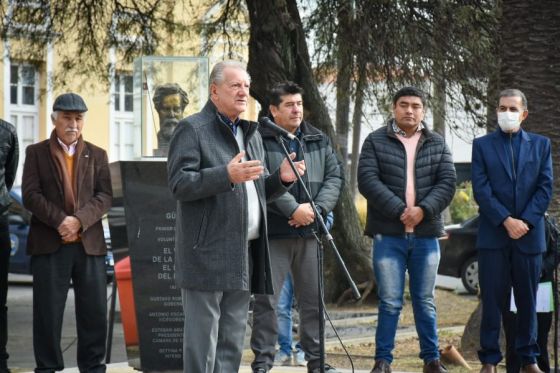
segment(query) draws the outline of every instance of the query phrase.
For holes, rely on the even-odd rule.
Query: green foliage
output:
[[[363,196],[359,195],[356,198],[355,203],[358,214],[358,218],[360,223],[361,230],[365,229],[367,214],[367,201]]]
[[[48,77],[55,87],[67,87],[72,85],[77,77],[95,77],[108,86],[114,66],[108,65],[108,54],[111,49],[115,51],[115,64],[117,68],[129,64],[139,56],[165,53],[175,40],[185,39],[189,32],[189,26],[183,18],[175,17],[175,13],[181,14],[187,11],[187,4],[184,0],[177,4],[171,1],[153,0],[36,0],[32,1],[3,1],[0,7],[0,36],[6,41],[4,53],[8,53],[12,60],[41,61],[45,59],[46,48],[54,45],[56,53],[56,64],[62,68],[57,68],[54,75]]]
[[[472,185],[470,182],[463,182],[457,189],[454,197],[449,207],[453,223],[460,223],[466,220],[474,215],[478,212],[478,206],[473,196]]]
[[[391,97],[403,85],[414,85],[433,94],[434,84],[444,87],[447,109],[466,112],[471,121],[448,116],[446,123],[450,130],[471,140],[478,127],[486,125],[486,95],[487,83],[498,67],[496,58],[497,48],[496,36],[499,32],[498,9],[494,0],[464,1],[450,1],[430,0],[420,1],[398,0],[383,0],[351,2],[347,0],[318,0],[306,22],[308,30],[313,33],[315,43],[313,57],[318,71],[330,77],[341,53],[353,53],[354,69],[358,61],[367,61],[366,67],[369,82],[382,82],[382,84],[371,84],[366,88],[370,96],[383,100],[385,96]],[[353,17],[350,29],[345,29],[345,23],[333,22],[341,11],[350,6]],[[346,43],[337,43],[337,37],[341,32],[347,39]]]

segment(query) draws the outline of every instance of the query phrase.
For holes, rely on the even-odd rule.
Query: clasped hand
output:
[[[510,238],[514,239],[518,239],[522,237],[529,232],[529,228],[527,224],[522,220],[514,218],[510,216],[505,219],[503,224],[506,229],[508,234]]]
[[[315,215],[310,203],[301,203],[298,207],[294,212],[288,222],[289,225],[295,228],[298,228],[302,226],[306,226],[312,223],[315,219]]]
[[[413,207],[406,207],[403,213],[401,214],[400,219],[403,224],[408,227],[415,227],[424,219],[424,214],[423,209],[417,206]]]
[[[81,223],[79,219],[74,216],[68,216],[64,218],[64,219],[57,229],[63,240],[67,242],[74,241],[79,238],[79,231],[81,227]]]

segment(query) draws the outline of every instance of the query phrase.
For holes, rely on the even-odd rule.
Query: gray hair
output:
[[[51,120],[53,121],[57,119],[60,112],[61,111],[53,111],[51,114]],[[86,112],[82,112],[84,113],[80,113],[82,114],[84,119],[85,119],[86,115]]]
[[[249,80],[251,79],[249,73],[247,72],[245,64],[241,62],[233,60],[225,60],[215,64],[210,74],[209,80],[210,84],[219,84],[223,83],[225,79],[224,74],[224,70],[227,68],[239,69],[245,72]]]
[[[501,91],[499,95],[499,100],[503,97],[520,97],[522,102],[522,105],[525,110],[529,109],[528,108],[527,100],[525,95],[521,90],[517,89],[506,89]]]

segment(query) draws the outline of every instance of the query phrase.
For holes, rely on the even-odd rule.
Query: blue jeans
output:
[[[287,274],[286,278],[280,294],[277,306],[278,337],[278,343],[281,351],[283,351],[286,355],[291,356],[292,350],[292,320],[293,290],[293,282],[290,274]],[[296,350],[302,350],[299,341],[296,345]]]
[[[434,297],[435,283],[440,256],[439,244],[436,238],[419,238],[410,233],[402,236],[389,236],[377,235],[374,240],[373,261],[373,266],[378,288],[378,295],[380,300],[378,322],[376,333],[376,345],[375,360],[382,359],[390,363],[393,361],[393,351],[396,331],[400,313],[402,309],[405,283],[405,271],[409,272],[409,286],[416,328],[419,337],[420,349],[420,357],[426,363],[439,358],[436,312]]]

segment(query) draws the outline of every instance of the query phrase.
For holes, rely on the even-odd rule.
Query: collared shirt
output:
[[[247,196],[247,214],[248,220],[247,224],[248,228],[247,237],[248,241],[258,238],[260,235],[260,227],[262,219],[258,195],[256,188],[255,181],[246,181],[245,184]],[[243,128],[238,129],[236,125],[235,135],[236,141],[241,151],[245,151]],[[248,161],[247,153],[244,154],[243,161]]]
[[[393,132],[400,135],[404,137],[407,137],[407,135],[405,131],[398,127],[398,126],[395,120],[393,120],[392,123],[392,128]],[[424,126],[422,122],[420,122],[415,132],[420,132],[423,128],[424,130]]]
[[[296,139],[293,139],[289,141],[288,146],[289,151],[298,154],[298,151],[300,147],[300,141],[303,134],[300,127],[298,127],[295,132],[294,134],[296,137]]]
[[[240,119],[238,118],[234,121],[233,121],[226,116],[221,113],[218,113],[218,114],[221,119],[230,129],[233,132],[234,136],[237,134],[237,129],[239,125],[240,121]]]
[[[396,137],[401,141],[405,149],[406,155],[406,178],[405,201],[407,207],[414,207],[416,204],[415,173],[416,150],[421,136],[419,131],[415,131],[410,137],[407,137],[398,133]],[[405,233],[414,233],[414,227],[409,226],[405,226]]]
[[[72,156],[74,155],[76,151],[77,141],[69,145],[64,144],[60,139],[60,138],[57,137],[57,139],[62,148],[63,148],[64,152],[70,156]]]

